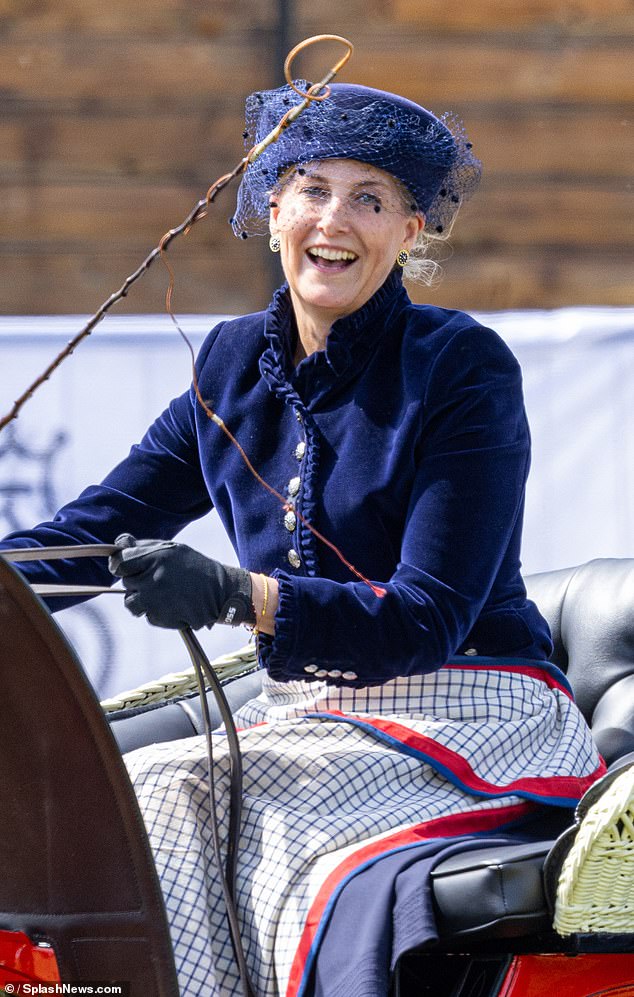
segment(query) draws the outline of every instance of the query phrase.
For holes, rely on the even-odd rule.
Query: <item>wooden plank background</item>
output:
[[[232,167],[242,155],[242,109],[245,95],[280,82],[280,9],[279,0],[153,0],[0,0],[0,312],[6,314],[91,313],[132,272],[169,227],[178,224],[216,176]],[[401,92],[440,113],[452,109],[464,120],[485,167],[482,189],[462,211],[446,254],[444,280],[435,289],[412,288],[415,299],[470,309],[554,307],[577,304],[634,305],[632,266],[632,49],[634,10],[632,0],[433,0],[326,0],[315,6],[287,0],[289,44],[317,31],[348,35],[356,52],[341,78]],[[235,240],[227,223],[235,193],[227,191],[201,223],[169,250],[176,271],[175,308],[181,312],[239,312],[262,307],[280,275],[263,239]],[[119,312],[161,312],[167,275],[156,263],[117,308]],[[331,52],[313,49],[296,68],[310,78],[320,77]]]

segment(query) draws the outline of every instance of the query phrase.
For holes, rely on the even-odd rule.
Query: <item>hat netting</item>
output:
[[[429,112],[399,97],[360,87],[339,85],[325,101],[311,104],[245,172],[238,191],[236,212],[231,221],[234,233],[242,238],[268,232],[269,201],[281,175],[294,164],[337,158],[355,159],[379,168],[397,178],[412,196],[411,209],[425,214],[425,229],[432,233],[442,233],[449,230],[460,204],[474,193],[480,180],[481,164],[474,154],[461,123],[450,113],[437,118]],[[247,151],[269,133],[299,98],[288,85],[277,89],[255,93],[247,99],[244,138]],[[301,80],[295,84],[306,91],[311,84]]]

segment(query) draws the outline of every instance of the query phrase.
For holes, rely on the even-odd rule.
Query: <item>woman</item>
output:
[[[325,943],[334,903],[362,873],[428,838],[489,830],[525,819],[539,802],[570,807],[602,769],[600,761],[561,677],[546,665],[551,646],[547,626],[526,595],[519,568],[520,534],[530,447],[518,365],[498,336],[461,312],[411,304],[402,284],[403,267],[433,238],[447,234],[459,205],[476,187],[480,168],[461,129],[397,95],[341,83],[323,103],[313,106],[245,173],[233,228],[243,238],[268,225],[287,280],[266,311],[219,324],[205,341],[197,361],[195,387],[171,403],[126,460],[54,519],[7,543],[120,542],[109,567],[124,580],[128,609],[161,627],[248,624],[258,630],[264,692],[238,712],[245,775],[238,897],[246,955],[257,994],[353,992],[383,994],[391,956],[369,951],[334,970],[333,948],[321,968],[314,955]],[[138,750],[127,758],[149,831],[166,899],[182,994],[234,994],[237,976],[209,845],[204,747],[197,739]],[[229,568],[169,539],[215,505],[237,551],[241,568]],[[259,142],[295,99],[289,87],[253,96],[247,104],[247,143]],[[104,582],[101,564],[32,564],[23,566],[32,579]],[[281,503],[249,472],[242,455],[209,414],[224,420],[262,479],[285,498]],[[224,736],[218,735],[214,762],[221,794],[229,778]]]

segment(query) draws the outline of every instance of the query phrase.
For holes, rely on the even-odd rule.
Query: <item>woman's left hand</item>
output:
[[[151,624],[164,628],[181,629],[188,626],[194,629],[220,622],[234,626],[255,623],[255,614],[252,602],[252,580],[249,572],[243,569],[224,565],[183,544],[159,540],[137,540],[129,534],[123,534],[115,540],[119,550],[109,558],[109,568],[112,573],[122,578],[126,594],[124,600],[126,606],[136,617],[145,615]]]

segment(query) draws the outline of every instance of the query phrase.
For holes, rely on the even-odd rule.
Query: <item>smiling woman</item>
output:
[[[530,447],[519,366],[501,338],[465,313],[412,303],[403,285],[404,266],[423,238],[446,235],[462,202],[476,188],[481,170],[461,127],[399,96],[355,85],[333,84],[329,98],[311,106],[244,173],[232,224],[240,238],[269,231],[287,278],[265,311],[219,323],[201,346],[193,385],[172,401],[122,463],[48,522],[6,540],[10,546],[118,543],[109,569],[124,580],[126,606],[155,625],[173,628],[247,624],[257,630],[263,692],[238,711],[245,791],[236,896],[252,990],[260,997],[348,994],[385,997],[399,952],[383,942],[389,937],[413,947],[425,941],[425,925],[393,921],[391,860],[403,848],[413,864],[425,839],[490,830],[524,820],[538,806],[571,806],[602,767],[563,677],[546,664],[552,647],[547,625],[527,595],[520,572],[522,516]],[[194,739],[140,748],[126,757],[151,840],[165,898],[182,997],[229,997],[241,991],[211,846],[204,742]],[[333,932],[342,958],[317,960],[337,892],[371,867],[385,887],[359,915],[354,966],[342,933]],[[180,529],[215,506],[240,559],[235,569],[171,540]],[[248,98],[245,140],[249,147],[263,138],[296,98],[289,86]],[[69,560],[23,564],[31,581],[102,583],[112,579],[101,562]],[[214,748],[215,785],[227,786],[231,764],[224,733],[217,733]]]

